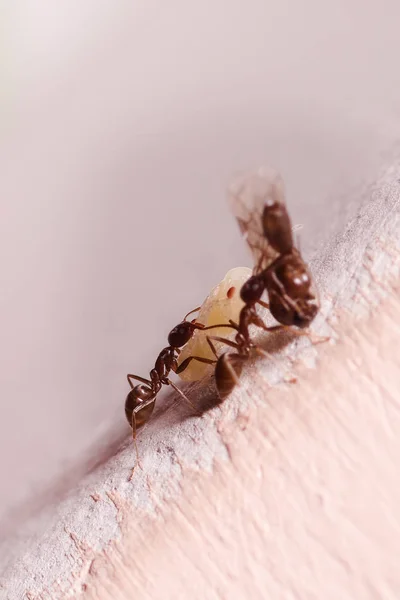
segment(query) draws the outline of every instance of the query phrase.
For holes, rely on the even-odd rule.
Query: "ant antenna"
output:
[[[198,412],[196,407],[189,399],[184,393],[181,389],[180,389],[169,379],[168,378],[168,382],[171,387],[180,395],[182,399],[184,399],[194,412],[194,414]]]
[[[186,321],[188,316],[194,313],[199,311],[201,307],[199,307],[201,306],[197,307],[186,314],[183,320],[184,321]]]

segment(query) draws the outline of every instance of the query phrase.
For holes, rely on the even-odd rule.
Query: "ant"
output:
[[[150,372],[150,378],[146,379],[133,374],[128,374],[127,379],[131,389],[127,396],[125,403],[125,415],[132,428],[133,438],[136,445],[136,430],[147,422],[150,418],[154,409],[156,398],[163,385],[169,385],[194,409],[196,409],[184,393],[173,383],[169,377],[170,372],[178,372],[177,360],[182,347],[186,345],[197,329],[206,330],[215,326],[206,327],[195,319],[187,321],[188,316],[199,311],[200,307],[197,307],[185,315],[184,319],[169,332],[168,339],[168,346],[161,350],[156,360],[154,368]],[[132,380],[141,382],[134,386]],[[180,366],[179,372],[183,371],[185,367]]]
[[[177,368],[177,359],[181,349],[190,339],[196,329],[203,329],[203,325],[195,320],[191,321],[187,321],[188,316],[198,311],[200,307],[197,307],[185,315],[182,321],[171,330],[168,336],[168,346],[161,350],[156,360],[154,368],[150,372],[150,379],[146,379],[133,374],[128,374],[127,377],[131,389],[127,396],[125,403],[125,412],[127,419],[133,430],[133,434],[134,440],[136,435],[136,429],[140,427],[147,422],[150,418],[154,409],[156,397],[163,385],[170,385],[190,404],[189,400],[181,390],[168,378],[171,371],[176,372]],[[131,380],[138,380],[140,383],[134,386]]]
[[[236,188],[231,190],[230,201],[241,231],[250,247],[255,263],[253,275],[244,283],[240,291],[241,298],[245,305],[241,309],[238,325],[231,320],[226,324],[213,327],[230,327],[237,331],[235,342],[221,337],[206,337],[215,357],[215,360],[194,356],[188,357],[177,369],[178,374],[186,368],[192,359],[216,365],[215,372],[216,385],[220,399],[224,400],[239,382],[239,377],[252,349],[264,355],[271,357],[251,340],[249,329],[251,324],[270,332],[288,329],[294,326],[305,330],[315,317],[319,309],[319,303],[312,289],[312,276],[298,249],[294,246],[291,221],[285,204],[283,181],[278,174],[269,170],[260,169],[256,176],[245,177]],[[280,324],[268,328],[256,311],[257,304],[269,310],[272,315]],[[218,357],[211,339],[235,348],[237,352],[227,352]],[[261,300],[265,291],[268,295],[268,303]],[[303,335],[308,333],[297,331],[296,335]]]
[[[283,325],[304,329],[312,322],[319,310],[319,302],[312,288],[312,276],[299,251],[294,245],[292,224],[286,207],[283,181],[279,174],[269,169],[265,168],[259,170],[256,175],[251,175],[242,179],[236,187],[231,189],[230,202],[233,212],[239,222],[239,227],[249,246],[255,261],[255,273],[242,287],[241,296],[246,305],[259,303],[264,291],[268,294],[269,310],[274,318]]]

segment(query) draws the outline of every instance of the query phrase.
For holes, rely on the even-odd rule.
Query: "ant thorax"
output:
[[[238,267],[230,270],[219,284],[213,288],[203,303],[195,320],[207,327],[221,323],[227,323],[231,320],[238,324],[241,309],[245,306],[240,296],[240,290],[252,273],[251,269],[246,267]],[[178,366],[187,358],[193,355],[211,359],[215,358],[207,342],[207,335],[220,336],[233,340],[237,332],[233,329],[220,327],[209,331],[196,330],[192,337],[183,349],[178,360]],[[214,366],[196,361],[192,361],[188,366],[179,376],[186,381],[196,381],[201,379],[206,375],[212,373]],[[214,342],[217,350],[224,346],[219,342]]]

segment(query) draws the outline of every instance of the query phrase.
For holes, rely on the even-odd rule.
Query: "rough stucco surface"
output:
[[[263,346],[278,353],[281,370],[263,360],[249,365],[241,386],[226,403],[199,418],[191,416],[171,396],[158,410],[154,419],[139,435],[139,450],[143,469],[132,472],[134,453],[129,442],[81,482],[80,488],[35,521],[35,536],[15,543],[4,556],[0,596],[8,599],[109,598],[215,598],[338,599],[396,599],[400,593],[398,558],[400,554],[400,486],[398,482],[400,423],[398,346],[400,315],[398,276],[400,261],[399,169],[392,168],[373,189],[367,189],[358,214],[311,264],[321,291],[322,309],[314,330],[319,334],[330,333],[332,341],[312,347],[305,339],[284,345],[279,354],[280,340],[262,339]],[[188,389],[199,402],[213,395],[213,381]],[[297,383],[290,386],[282,382],[285,372],[296,373]]]

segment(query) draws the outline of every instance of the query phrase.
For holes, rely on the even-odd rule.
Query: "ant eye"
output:
[[[232,299],[235,293],[236,289],[234,286],[232,287],[230,287],[227,292],[227,297],[228,299]]]

